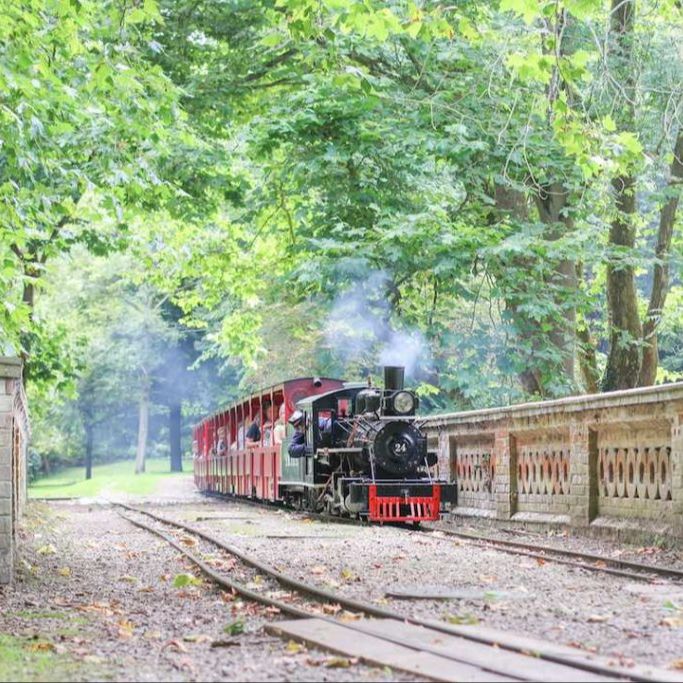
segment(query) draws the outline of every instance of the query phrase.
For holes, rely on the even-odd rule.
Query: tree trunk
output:
[[[576,333],[576,310],[573,305],[568,307],[566,303],[567,299],[573,300],[578,284],[576,269],[576,264],[573,260],[563,259],[557,263],[553,277],[549,283],[554,291],[559,291],[556,299],[560,320],[553,321],[552,329],[549,335],[551,343],[562,355],[562,368],[568,381],[574,385]],[[565,213],[568,206],[569,191],[560,181],[543,186],[535,196],[535,201],[541,221],[551,227],[547,239],[558,240],[567,232],[574,229],[573,220]],[[566,297],[566,292],[571,292],[570,297]]]
[[[145,462],[149,420],[149,396],[150,390],[148,377],[145,373],[143,376],[142,389],[139,407],[139,416],[138,437],[135,468],[135,474],[139,474],[145,472]]]
[[[85,427],[85,433],[86,437],[85,442],[85,479],[88,480],[92,479],[93,446],[94,440],[94,430],[92,425],[90,422],[86,422]]]
[[[525,222],[529,220],[527,200],[523,192],[497,183],[494,188],[494,200],[497,211],[514,219],[519,222]],[[516,334],[523,343],[533,344],[532,338],[533,334],[525,317],[519,312],[519,302],[527,296],[523,283],[517,285],[517,290],[506,293],[505,302],[506,308],[510,311],[516,330]],[[518,379],[526,394],[543,396],[544,391],[540,375],[531,367],[518,372]],[[516,267],[524,268],[525,264],[520,257],[515,264]],[[505,269],[503,265],[502,272],[496,273],[496,277],[504,279]]]
[[[606,391],[631,388],[638,384],[641,362],[640,344],[642,331],[638,308],[638,300],[633,267],[627,262],[635,245],[636,233],[634,218],[636,210],[636,179],[630,172],[626,171],[612,180],[615,199],[616,215],[610,226],[609,244],[619,252],[611,255],[607,270],[607,298],[610,328],[610,346],[602,388]],[[633,58],[634,25],[636,4],[634,0],[612,0],[610,36],[612,72],[620,87],[621,106],[616,113],[620,130],[628,131],[633,130],[635,81]]]
[[[633,266],[622,261],[621,257],[612,256],[607,268],[607,298],[609,310],[610,332],[610,346],[606,369],[602,384],[603,390],[608,391],[635,387],[638,381],[641,361],[640,342],[642,331],[638,309],[638,300]],[[619,214],[611,224],[609,240],[611,245],[629,251],[634,248],[636,235],[633,220],[635,212],[635,179],[630,176],[620,176],[612,182],[616,195],[616,203]]]
[[[182,416],[181,405],[178,403],[174,403],[169,408],[169,426],[170,448],[170,466],[171,472],[182,472],[182,459],[181,436],[181,420]]]
[[[648,386],[655,383],[659,360],[657,330],[661,319],[669,288],[669,257],[677,209],[680,197],[680,186],[683,181],[683,128],[678,134],[674,149],[674,158],[671,165],[668,189],[672,194],[661,209],[657,244],[652,287],[647,314],[643,327],[643,339],[644,343],[642,363],[640,371],[639,386]]]

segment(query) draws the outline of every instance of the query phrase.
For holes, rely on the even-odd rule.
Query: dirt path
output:
[[[0,592],[0,681],[112,680],[116,681],[273,680],[310,680],[353,681],[397,680],[391,672],[370,668],[319,652],[309,651],[265,634],[261,627],[274,616],[256,605],[245,603],[192,577],[189,565],[175,551],[123,520],[112,508],[97,505],[35,504],[30,505],[24,524],[21,556],[15,587]],[[189,585],[174,585],[189,580]]]

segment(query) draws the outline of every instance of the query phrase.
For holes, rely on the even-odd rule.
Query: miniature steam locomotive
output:
[[[204,421],[195,427],[193,443],[196,484],[201,491],[236,495],[287,503],[301,509],[326,512],[332,515],[353,516],[381,522],[417,522],[437,519],[445,505],[456,502],[456,485],[437,478],[437,455],[428,450],[427,439],[416,416],[419,400],[415,393],[404,388],[404,368],[385,367],[383,389],[362,383],[348,383],[332,379],[306,378],[289,381],[261,392]],[[305,457],[293,458],[287,453],[291,434],[286,432],[286,421],[296,408],[303,412],[307,446]],[[245,430],[259,415],[261,419],[260,442],[247,444],[244,439]]]

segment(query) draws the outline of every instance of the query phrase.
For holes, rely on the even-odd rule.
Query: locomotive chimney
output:
[[[384,366],[384,378],[385,390],[389,390],[396,391],[404,389],[404,372],[405,368],[401,366]]]

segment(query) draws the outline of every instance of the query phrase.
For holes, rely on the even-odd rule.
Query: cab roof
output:
[[[345,392],[359,390],[367,387],[367,383],[363,382],[346,382],[342,387],[323,393],[308,396],[299,400],[296,404],[297,408],[304,409],[309,408],[312,404],[312,403],[331,396]]]

